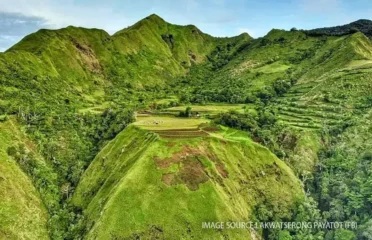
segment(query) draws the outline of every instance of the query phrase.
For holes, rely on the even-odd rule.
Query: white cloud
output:
[[[112,33],[125,27],[133,23],[127,19],[121,13],[120,16],[110,4],[102,4],[98,5],[88,2],[84,6],[84,4],[77,5],[75,1],[69,0],[62,1],[52,0],[0,0],[0,12],[11,13],[18,13],[26,16],[30,16],[42,18],[46,20],[46,24],[52,28],[61,28],[70,25],[88,27],[102,28]]]
[[[302,8],[307,11],[312,12],[317,12],[317,13],[330,11],[334,11],[339,9],[340,5],[340,0],[302,0],[301,3]]]
[[[220,25],[232,25],[237,24],[238,19],[228,0],[206,0],[202,1],[198,0],[114,0],[96,1],[82,0],[78,1],[74,0],[0,0],[0,12],[11,13],[18,13],[26,16],[30,16],[45,19],[45,25],[55,29],[64,27],[71,25],[92,28],[98,28],[103,29],[112,34],[115,32],[131,25],[147,15],[154,13],[158,14],[166,20],[176,24],[192,24],[196,25],[212,35],[220,36],[231,35],[231,29],[233,32],[237,25],[232,26],[228,29],[222,29]]]
[[[37,29],[48,27],[45,23],[44,19],[37,17],[24,16],[24,15],[16,13],[10,13],[0,12],[0,46],[3,50],[7,49],[13,45],[21,39],[26,35],[30,33],[39,30]]]

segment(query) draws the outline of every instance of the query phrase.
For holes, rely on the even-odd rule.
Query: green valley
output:
[[[343,26],[310,30],[271,30],[266,36],[255,39],[246,34],[228,38],[217,38],[204,33],[193,25],[182,26],[171,24],[154,14],[111,35],[103,30],[69,26],[58,30],[40,30],[27,36],[0,56],[0,239],[277,239],[281,240],[330,239],[372,239],[372,173],[371,169],[372,45],[370,32],[372,21],[362,20]],[[202,223],[231,222],[273,223],[288,222],[355,222],[359,227],[355,229],[207,228]]]

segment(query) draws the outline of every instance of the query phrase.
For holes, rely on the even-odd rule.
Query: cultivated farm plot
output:
[[[154,132],[156,133],[163,138],[178,138],[176,139],[183,138],[193,138],[206,136],[210,135],[206,132],[198,129],[170,129],[168,130],[155,130]]]
[[[321,99],[315,99],[307,98],[307,96],[314,96],[315,93],[321,93],[321,90],[315,91],[317,86],[315,84],[303,83],[295,86],[281,97],[275,101],[279,104],[278,113],[279,121],[295,128],[304,129],[319,130],[326,126],[332,126],[337,124],[351,114],[349,110],[336,103],[326,102]]]
[[[166,116],[161,116],[149,115],[147,116],[139,116],[134,124],[142,128],[147,130],[151,130],[152,132],[157,133],[160,137],[170,139],[178,139],[191,138],[204,137],[209,135],[209,133],[199,128],[203,124],[211,122],[207,119],[199,118],[181,118]]]
[[[222,104],[220,105],[188,105],[191,107],[191,111],[193,112],[208,113],[217,114],[215,113],[227,112],[231,110],[234,110],[240,112],[244,112],[244,107],[248,105],[240,104]],[[173,107],[166,109],[166,111],[171,112],[175,112],[184,111],[187,106],[176,106],[178,107]]]
[[[141,128],[149,130],[162,130],[193,129],[197,129],[200,124],[205,123],[209,123],[210,121],[211,120],[200,118],[180,118],[164,116],[155,116],[149,115],[151,116],[141,116],[137,117],[137,121],[134,124],[141,127]]]

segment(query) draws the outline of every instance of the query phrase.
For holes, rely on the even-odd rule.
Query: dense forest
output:
[[[351,23],[340,26],[324,28],[320,28],[311,30],[303,30],[305,33],[311,36],[341,36],[355,33],[359,31],[361,32],[370,38],[372,37],[372,21],[370,20],[362,19]]]

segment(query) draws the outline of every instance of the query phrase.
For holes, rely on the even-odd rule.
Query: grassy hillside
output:
[[[32,144],[28,138],[21,132],[18,125],[12,121],[3,122],[5,123],[0,122],[0,211],[0,239],[49,239],[49,235],[47,229],[47,223],[48,213],[38,192],[29,176],[22,171],[14,158],[8,155],[13,151],[12,148],[14,144],[23,146],[24,152],[22,157],[22,161],[29,161],[25,154],[36,154],[36,146]]]
[[[247,34],[232,38],[215,38],[203,33],[194,26],[179,26],[168,23],[156,15],[151,15],[132,26],[111,36],[102,30],[79,28],[71,26],[60,30],[41,30],[26,37],[10,49],[6,53],[0,54],[1,92],[0,100],[13,105],[27,105],[31,102],[46,103],[61,106],[72,105],[76,107],[99,105],[108,101],[141,100],[158,95],[162,89],[173,83],[175,78],[184,75],[190,67],[206,61],[208,56],[217,46],[229,44],[232,52],[235,46],[247,42],[251,39]],[[133,94],[133,90],[144,94]]]
[[[196,68],[188,75],[180,80],[190,92],[189,100],[198,103],[203,103],[211,101],[237,103],[250,103],[259,101],[266,102],[281,96],[290,90],[302,91],[297,95],[306,95],[308,99],[317,97],[321,89],[328,89],[336,95],[343,95],[346,89],[334,80],[348,77],[348,73],[339,71],[346,69],[354,62],[365,66],[372,57],[370,53],[372,45],[369,39],[361,33],[339,37],[311,37],[300,31],[286,31],[273,29],[265,37],[251,41],[233,58],[223,67],[216,69],[204,65]],[[360,83],[352,82],[353,88],[347,95],[353,94],[361,98],[369,94],[370,85],[368,79]],[[363,72],[359,69],[358,73]]]
[[[216,38],[203,33],[194,26],[179,26],[168,23],[158,16],[152,15],[111,36],[103,30],[72,27],[56,30],[41,30],[28,36],[5,53],[0,53],[0,183],[0,228],[0,238],[105,239],[180,239],[261,239],[336,239],[342,234],[363,239],[370,239],[370,160],[370,110],[372,106],[372,44],[369,38],[369,23],[363,20],[348,26],[314,32],[293,29],[289,31],[274,29],[264,37],[255,40],[246,34],[231,38]],[[222,221],[357,221],[361,228],[352,232],[320,230],[228,230],[202,229],[201,222]],[[348,31],[356,26],[360,31]]]
[[[290,218],[291,210],[303,197],[300,183],[286,165],[263,147],[253,142],[242,132],[225,128],[218,130],[213,127],[205,127],[205,134],[200,134],[200,130],[159,130],[149,131],[135,126],[131,126],[121,133],[100,152],[85,173],[74,195],[73,203],[84,209],[88,219],[87,223],[88,239],[124,238],[133,238],[138,237],[146,239],[160,238],[171,239],[183,238],[188,239],[194,238],[201,239],[212,238],[253,239],[251,230],[231,230],[201,229],[202,222],[239,221],[255,221],[259,219],[271,219]]]
[[[192,65],[196,65],[207,60],[207,56],[220,44],[234,44],[251,40],[247,34],[234,38],[214,38],[203,33],[194,26],[178,26],[167,23],[156,15],[152,15],[129,28],[110,36],[102,30],[71,27],[58,30],[41,30],[26,37],[6,52],[0,54],[0,120],[8,125],[7,115],[16,115],[17,119],[11,122],[23,125],[29,141],[35,146],[35,155],[28,152],[14,139],[10,139],[3,151],[11,146],[12,152],[9,156],[15,161],[12,167],[18,172],[8,178],[8,182],[17,182],[17,176],[28,176],[30,181],[18,190],[28,192],[31,183],[36,187],[49,213],[49,218],[43,215],[43,224],[48,223],[48,235],[54,239],[74,238],[75,230],[74,226],[79,220],[79,211],[69,207],[68,201],[77,184],[82,173],[99,149],[133,120],[132,108],[146,103],[160,94],[164,94],[163,90],[178,76],[185,74]],[[2,227],[9,238],[14,226],[22,221],[16,214],[13,219],[7,212],[5,218],[15,222]],[[26,201],[13,202],[12,208],[22,209]],[[34,225],[28,225],[26,230],[14,234],[34,236],[27,230]],[[11,192],[7,192],[11,198],[16,194]],[[44,231],[43,225],[38,231]],[[23,219],[28,221],[28,216]]]

